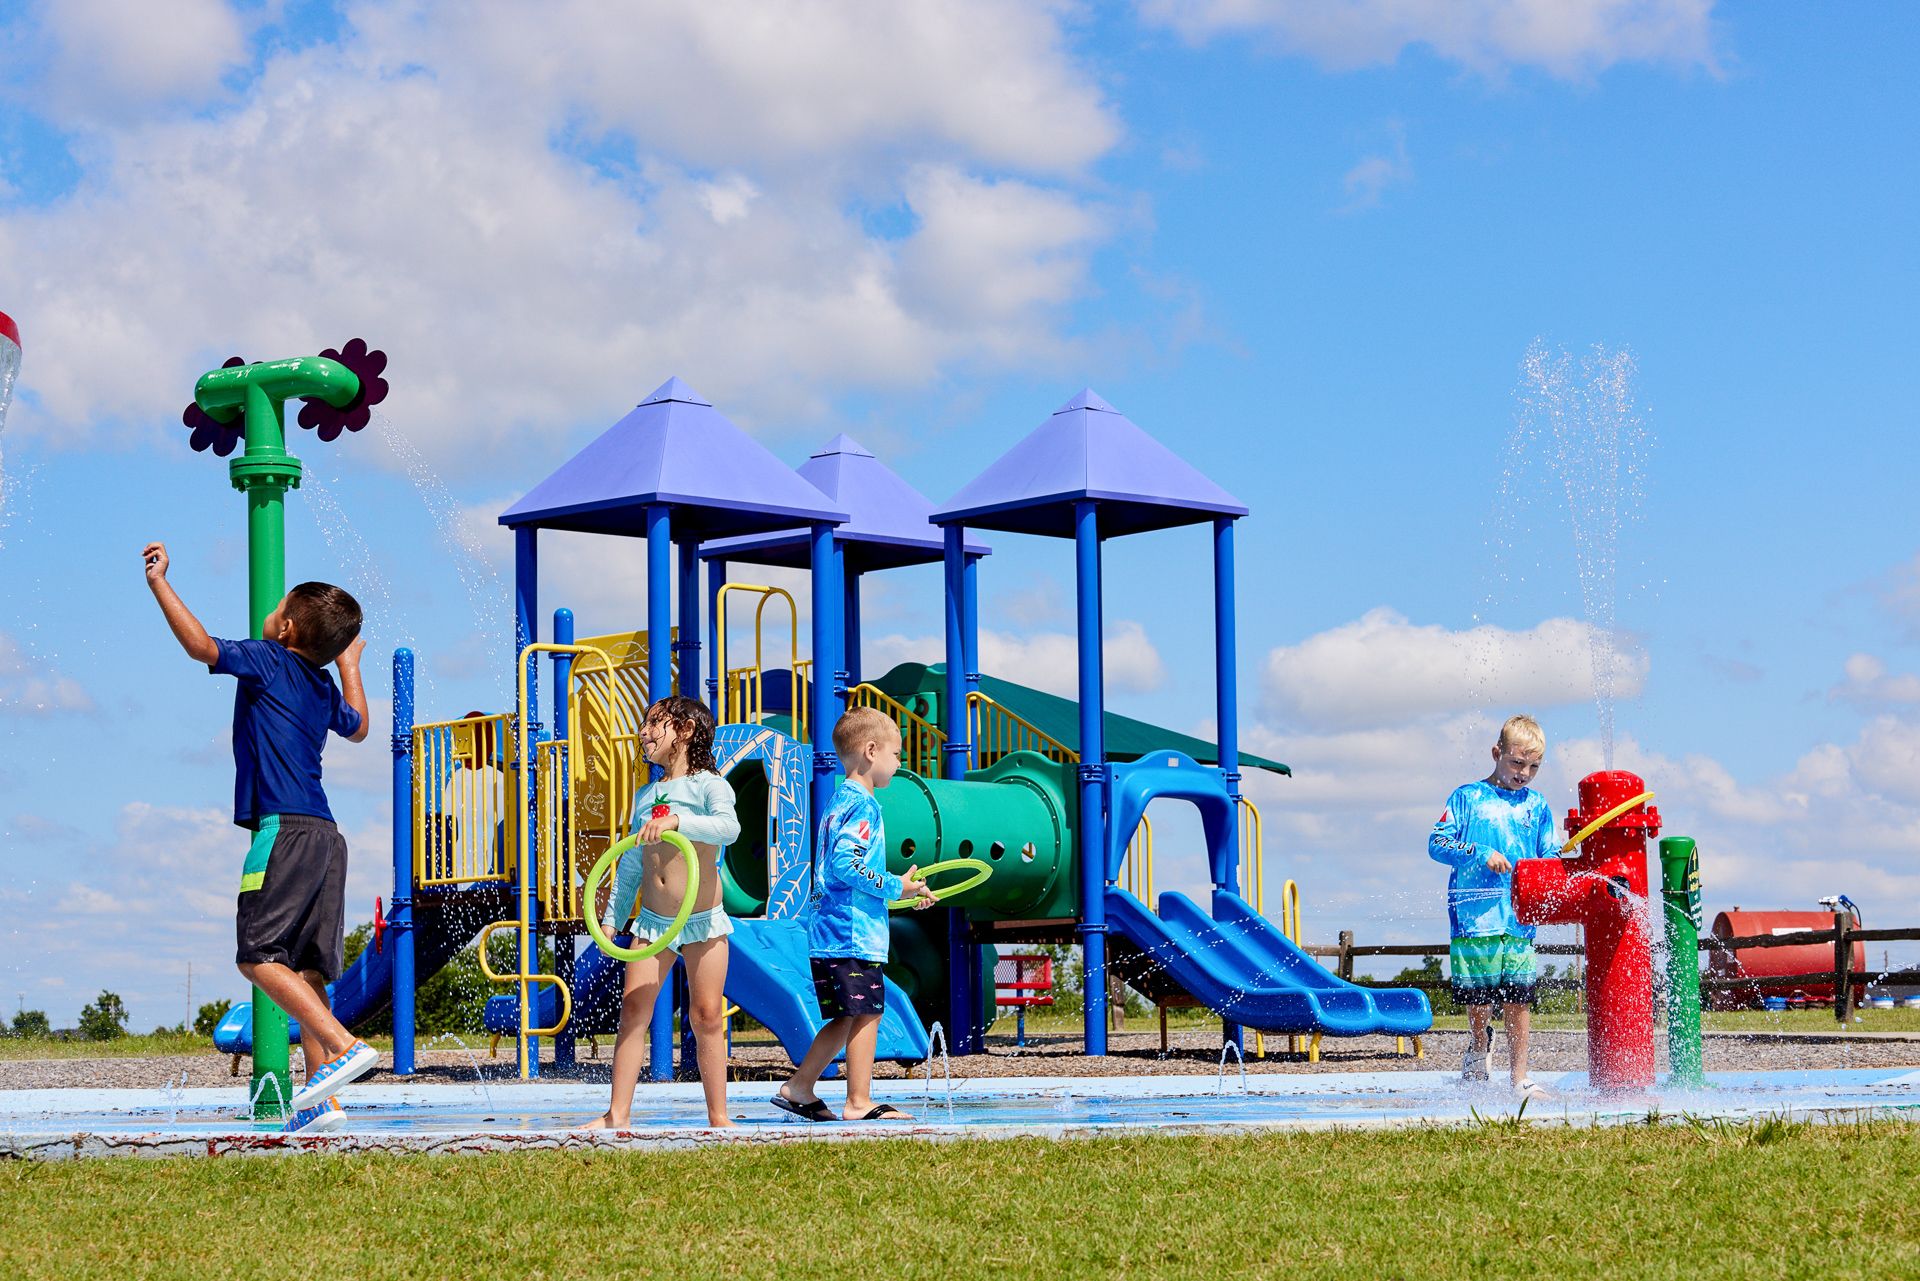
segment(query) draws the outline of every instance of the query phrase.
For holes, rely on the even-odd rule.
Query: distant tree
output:
[[[1451,986],[1440,960],[1437,956],[1428,956],[1420,966],[1407,968],[1392,977],[1391,982],[1415,986],[1427,994],[1432,1011],[1437,1015],[1459,1013],[1460,1009],[1452,997]]]
[[[200,1036],[211,1037],[218,1024],[231,1008],[233,1003],[228,998],[204,1004],[200,1006],[193,1023],[193,1031]]]
[[[81,1010],[78,1026],[81,1039],[99,1041],[114,1039],[125,1035],[128,1015],[121,997],[109,991],[103,991],[95,1001]]]
[[[41,1010],[20,1010],[11,1021],[11,1034],[17,1037],[34,1037],[45,1038],[50,1036],[52,1030],[47,1014]]]

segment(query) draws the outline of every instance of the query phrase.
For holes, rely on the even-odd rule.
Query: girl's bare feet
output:
[[[719,1129],[726,1128],[740,1128],[729,1116],[723,1115],[717,1118],[710,1114],[707,1128]]]
[[[630,1129],[630,1120],[616,1122],[609,1111],[601,1114],[592,1121],[573,1127],[577,1131],[620,1130]]]

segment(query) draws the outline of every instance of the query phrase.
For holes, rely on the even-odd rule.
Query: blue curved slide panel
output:
[[[791,1059],[797,1064],[824,1023],[813,991],[805,927],[801,920],[733,919],[725,997],[774,1032]],[[575,964],[573,1029],[577,1035],[608,1035],[617,1031],[622,967],[590,945]],[[910,998],[890,980],[885,983],[886,1005],[878,1035],[876,1059],[921,1062],[930,1053],[927,1036]],[[512,1034],[518,1030],[517,997],[509,993],[488,1000],[484,1022],[489,1032]],[[558,1016],[556,991],[546,986],[535,999],[535,1016],[547,1027]]]
[[[1166,976],[1223,1018],[1252,1029],[1273,1032],[1321,1032],[1345,1036],[1369,1034],[1420,1035],[1431,1027],[1432,1017],[1425,995],[1417,991],[1372,992],[1333,976],[1242,900],[1222,894],[1223,919],[1216,920],[1183,894],[1163,893],[1158,917],[1136,897],[1116,887],[1108,887],[1105,902],[1108,927],[1136,945]]]

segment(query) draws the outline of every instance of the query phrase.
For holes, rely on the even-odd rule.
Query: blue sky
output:
[[[0,305],[22,328],[25,364],[5,431],[0,550],[0,928],[13,995],[65,1022],[104,985],[124,994],[140,1027],[182,1017],[189,961],[197,997],[238,993],[228,960],[238,832],[225,824],[227,691],[175,653],[139,578],[137,548],[154,536],[174,547],[177,585],[217,632],[244,628],[243,511],[215,459],[189,452],[177,417],[197,374],[230,355],[294,355],[363,335],[392,354],[386,420],[357,438],[297,444],[317,480],[290,508],[293,573],[343,581],[367,602],[375,699],[396,640],[420,650],[430,715],[506,706],[506,572],[492,516],[673,373],[791,461],[846,430],[940,501],[1086,384],[1250,504],[1241,535],[1241,676],[1247,744],[1293,762],[1296,780],[1262,780],[1272,872],[1302,881],[1310,934],[1438,938],[1443,888],[1423,837],[1449,786],[1481,774],[1491,724],[1521,705],[1541,716],[1555,745],[1540,784],[1559,808],[1601,755],[1567,505],[1539,456],[1508,465],[1526,348],[1628,350],[1651,449],[1638,517],[1620,531],[1618,759],[1658,789],[1670,828],[1702,839],[1709,906],[1798,906],[1843,889],[1877,921],[1908,920],[1920,892],[1920,550],[1910,521],[1920,177],[1912,6],[1856,4],[1802,23],[1771,7],[1688,0],[1570,0],[1434,5],[1146,0],[1136,5],[930,4],[661,4],[615,22],[593,5],[310,4],[15,5],[0,32]],[[1114,706],[1188,730],[1212,722],[1205,536],[1185,530],[1111,547],[1107,606]],[[1070,683],[1067,545],[1000,537],[984,581],[988,663]],[[605,630],[639,625],[637,549],[552,539],[545,596]],[[355,847],[354,915],[385,890],[385,755],[382,734],[328,756],[336,807]],[[933,651],[938,577],[913,570],[870,588],[867,667]],[[1161,878],[1176,887],[1199,876],[1174,822]]]

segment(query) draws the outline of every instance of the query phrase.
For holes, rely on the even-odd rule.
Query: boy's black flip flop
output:
[[[907,1115],[891,1105],[882,1103],[877,1105],[861,1117],[861,1121],[887,1120],[895,1118],[908,1119]]]
[[[776,1108],[809,1122],[831,1122],[838,1119],[821,1099],[816,1098],[805,1104],[798,1103],[776,1093],[770,1101]]]

